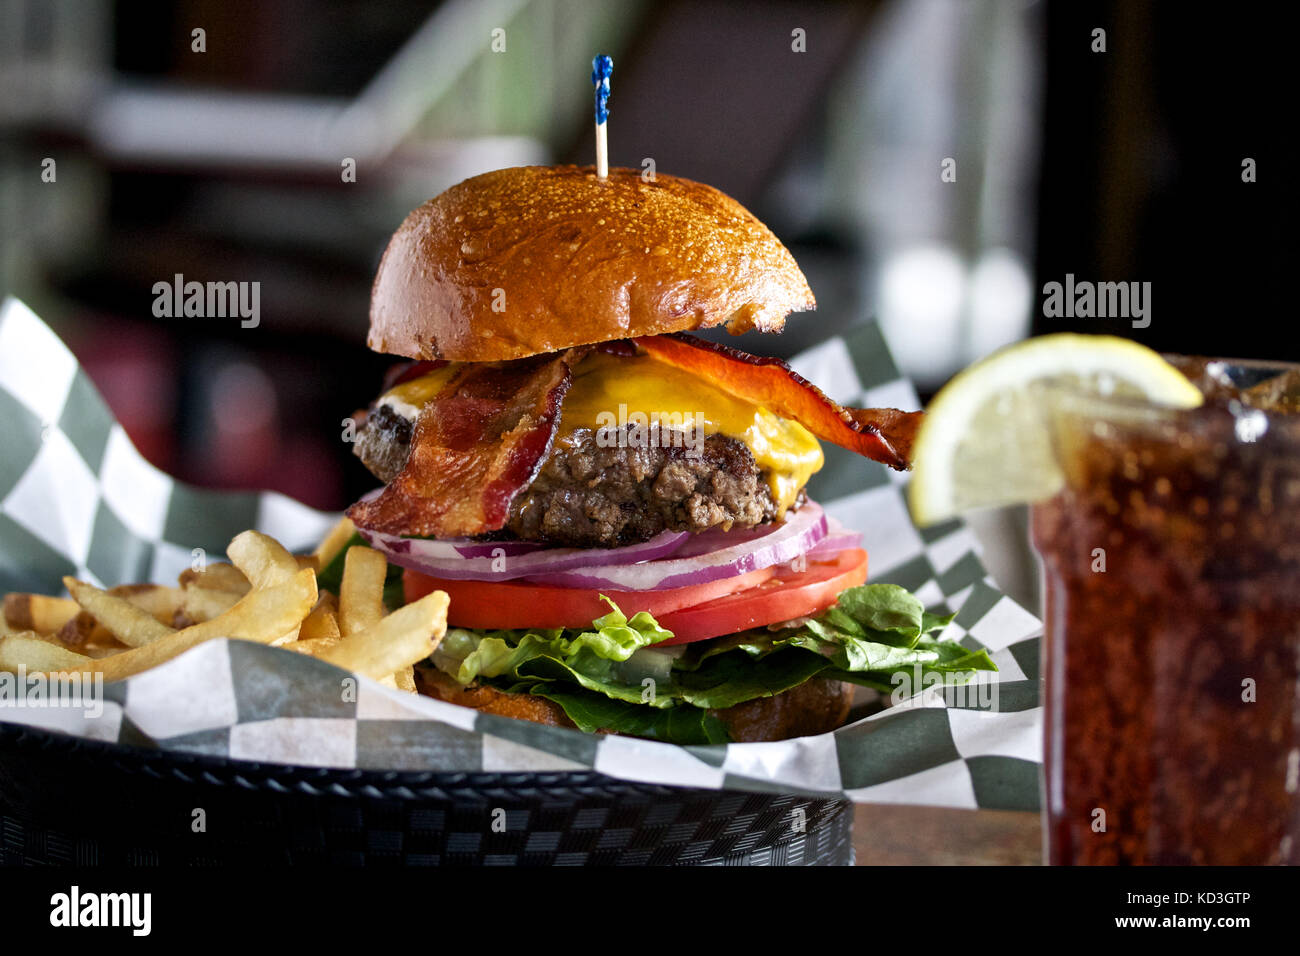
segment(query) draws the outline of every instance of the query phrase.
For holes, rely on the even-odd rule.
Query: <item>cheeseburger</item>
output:
[[[447,636],[416,674],[421,692],[458,705],[549,724],[691,744],[780,739],[829,731],[846,721],[855,684],[890,691],[900,670],[966,672],[992,666],[987,658],[936,637],[947,619],[925,614],[916,598],[894,585],[867,584],[867,553],[806,494],[807,480],[824,465],[821,441],[905,470],[920,413],[841,407],[783,363],[692,337],[694,329],[780,332],[789,313],[814,309],[815,299],[790,253],[754,215],[714,188],[663,174],[648,182],[637,171],[614,169],[602,180],[588,167],[524,167],[499,170],[464,181],[410,213],[387,246],[373,287],[368,345],[407,360],[391,369],[381,394],[361,417],[353,451],[384,485],[348,510],[359,539],[389,557],[408,602],[438,588],[450,595]]]

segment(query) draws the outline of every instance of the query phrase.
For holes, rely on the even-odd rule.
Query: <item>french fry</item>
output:
[[[135,606],[145,611],[162,623],[170,625],[177,611],[181,607],[184,596],[183,589],[149,584],[118,585],[106,591],[111,596],[123,598]]]
[[[79,649],[78,653],[81,653],[92,660],[96,660],[122,653],[124,649],[123,645],[117,644],[112,646],[108,646],[96,644],[88,644]]]
[[[290,649],[312,656],[316,656],[339,643],[341,636],[338,619],[338,599],[332,592],[322,591],[319,595],[317,605],[299,629],[297,642],[284,645]]]
[[[300,633],[300,625],[291,629],[277,638],[271,641],[271,646],[280,647],[290,647],[298,642]]]
[[[383,603],[383,590],[387,569],[387,560],[381,553],[367,547],[352,547],[346,554],[339,596],[339,626],[342,636],[348,637],[374,627],[385,615],[386,609]]]
[[[32,631],[44,634],[56,632],[81,611],[80,606],[70,599],[23,593],[11,593],[4,597],[2,618],[16,631]]]
[[[439,591],[388,615],[382,599],[388,564],[382,553],[363,547],[348,549],[339,594],[318,591],[316,573],[337,556],[356,531],[346,518],[335,527],[312,556],[294,556],[272,538],[252,530],[235,537],[228,550],[231,564],[216,563],[180,574],[177,588],[150,584],[124,585],[104,590],[70,577],[63,579],[71,599],[21,593],[6,595],[0,608],[0,670],[102,674],[106,681],[118,681],[159,665],[208,640],[223,637],[283,646],[365,675],[388,686],[416,692],[413,664],[429,656],[445,634],[448,596]]]
[[[268,644],[298,626],[315,604],[317,593],[314,571],[307,569],[296,573],[289,582],[267,588],[252,590],[230,609],[218,617],[169,634],[151,643],[91,662],[79,669],[86,672],[104,674],[104,681],[116,681],[152,668],[208,640],[220,637],[253,641]]]
[[[196,586],[211,590],[230,591],[240,595],[247,593],[250,589],[250,583],[240,570],[229,564],[223,563],[213,563],[205,566],[202,570],[188,569],[179,576],[178,583],[181,588]]]
[[[62,642],[57,634],[43,634],[33,631],[11,631],[10,635],[20,635],[26,637],[32,637],[41,641],[66,650],[74,650],[68,647]]]
[[[351,520],[345,516],[330,531],[321,542],[314,554],[318,562],[318,569],[328,566],[342,549],[353,537],[356,533],[355,526]]]
[[[234,564],[252,584],[254,588],[267,588],[282,584],[292,579],[299,571],[297,560],[276,540],[262,533],[250,530],[243,532],[234,538],[228,548],[228,554]]]
[[[174,629],[160,622],[147,612],[137,607],[124,598],[116,597],[69,576],[62,580],[75,601],[119,640],[130,647],[137,648],[174,633]]]
[[[0,637],[18,634],[26,636],[34,635],[44,641],[75,651],[83,650],[92,643],[104,645],[108,650],[120,649],[125,646],[91,615],[70,598],[57,598],[44,595],[16,592],[3,596],[3,610],[0,614]],[[108,593],[115,596],[123,596],[132,586],[111,589]],[[151,589],[152,585],[142,586]]]
[[[380,680],[425,658],[438,646],[446,632],[446,617],[449,600],[446,592],[434,591],[419,600],[389,614],[372,627],[345,637],[335,646],[324,651],[318,657],[343,668]]]
[[[77,650],[90,642],[93,637],[104,638],[125,647],[102,626],[98,624],[93,616],[89,612],[82,610],[66,622],[55,634],[56,638],[67,648]]]
[[[303,623],[299,631],[299,642],[332,639],[337,642],[341,635],[336,610],[337,602],[331,592],[322,592],[317,605]]]
[[[337,636],[327,636],[310,639],[300,640],[285,646],[289,649],[310,656],[319,657],[327,650],[336,646],[342,639]]]
[[[71,651],[32,632],[15,632],[0,639],[0,670],[16,674],[20,665],[29,673],[44,673],[82,670],[94,662],[91,658]]]
[[[302,570],[311,570],[314,581],[315,569],[300,568],[299,560],[289,553],[280,542],[260,532],[249,530],[237,535],[228,548],[228,555],[234,564],[256,588],[267,588],[287,582]],[[278,646],[298,641],[299,630],[296,624],[292,629],[274,638],[270,643]]]
[[[219,616],[231,608],[240,600],[241,596],[231,591],[217,590],[191,585],[184,589],[181,609],[190,623],[200,623]]]

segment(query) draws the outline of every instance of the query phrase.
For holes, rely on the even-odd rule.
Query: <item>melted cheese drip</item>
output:
[[[558,438],[563,438],[581,427],[589,429],[659,421],[662,428],[696,428],[706,436],[719,433],[737,439],[748,447],[762,472],[780,512],[787,511],[811,475],[820,469],[825,461],[817,439],[799,423],[779,417],[763,407],[739,399],[686,372],[647,356],[618,356],[594,351],[574,369],[574,381],[564,400]],[[404,413],[403,405],[417,409],[432,399],[448,381],[456,366],[450,365],[398,386],[379,400]],[[675,443],[690,448],[692,435]],[[671,438],[661,433],[660,442]]]
[[[432,400],[450,379],[458,367],[456,363],[449,363],[425,375],[410,380],[395,387],[380,398],[380,404],[388,404],[408,418],[416,418],[419,409]],[[408,414],[408,409],[414,409],[413,414]]]

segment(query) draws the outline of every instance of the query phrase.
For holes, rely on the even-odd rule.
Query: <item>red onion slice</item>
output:
[[[827,520],[828,529],[826,536],[807,552],[808,556],[821,557],[847,549],[861,547],[862,532],[847,529],[836,519],[828,515]]]
[[[611,549],[549,547],[531,542],[448,540],[400,537],[358,527],[357,531],[370,546],[383,553],[391,563],[435,577],[451,579],[504,581],[536,574],[584,567],[652,560],[669,556],[690,537],[690,532],[666,531],[642,543]],[[511,552],[511,546],[530,545],[528,549]]]
[[[577,570],[556,571],[528,576],[530,582],[575,588],[638,591],[661,590],[705,583],[788,562],[816,546],[828,533],[826,517],[820,505],[810,501],[780,524],[763,526],[738,533],[715,529],[696,535],[691,550],[699,546],[698,539],[713,535],[714,548],[705,553],[649,561],[633,564],[586,565]]]
[[[385,534],[358,527],[357,531],[372,546],[390,555],[417,554],[426,559],[455,561],[464,558],[505,556],[512,557],[549,548],[545,543],[516,540],[490,541],[466,537],[452,538],[407,538]],[[367,493],[359,500],[363,502],[376,499],[384,490],[380,488]],[[382,548],[375,543],[381,538],[383,542]]]

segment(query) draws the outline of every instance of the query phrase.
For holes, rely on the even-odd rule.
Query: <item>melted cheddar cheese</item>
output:
[[[581,428],[597,429],[658,422],[661,429],[697,429],[680,433],[677,444],[692,447],[690,435],[724,434],[741,442],[751,451],[781,512],[788,509],[812,474],[820,469],[825,461],[817,439],[799,423],[779,417],[767,409],[735,397],[686,372],[647,356],[620,356],[593,351],[574,370],[574,380],[564,400],[557,438],[562,438]],[[456,369],[453,364],[398,386],[379,399],[410,418],[440,391]],[[661,443],[671,439],[660,432]]]

